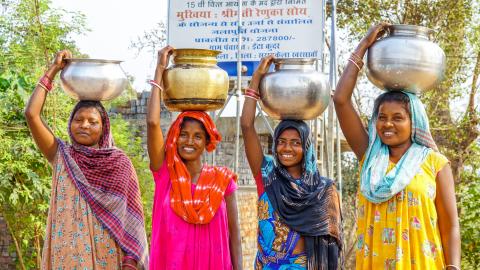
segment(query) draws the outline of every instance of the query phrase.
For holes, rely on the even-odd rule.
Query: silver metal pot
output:
[[[445,55],[442,49],[436,44],[429,40],[433,30],[425,27],[410,25],[393,25],[388,28],[388,33],[386,37],[376,42],[369,48],[367,56],[367,76],[372,83],[383,90],[405,90],[417,93],[430,89],[440,82],[443,77],[445,69]]]
[[[315,70],[315,58],[307,58],[285,59],[280,58],[274,60],[275,66],[275,72],[267,73],[262,80],[260,86],[261,105],[264,111],[271,117],[275,119],[313,119],[320,115],[327,107],[329,103],[331,89],[326,75]]]
[[[61,86],[67,94],[76,99],[81,100],[95,100],[99,101],[104,100],[110,100],[115,98],[120,95],[127,85],[127,78],[120,65],[121,61],[94,59],[66,59],[67,63],[60,74],[61,82]]]

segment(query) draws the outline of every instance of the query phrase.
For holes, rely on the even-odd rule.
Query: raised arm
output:
[[[342,74],[336,87],[333,99],[335,105],[335,109],[338,117],[341,128],[346,139],[358,159],[362,158],[368,147],[368,135],[366,130],[362,123],[359,115],[353,105],[351,97],[354,89],[361,66],[358,66],[349,60]],[[390,24],[386,23],[380,23],[370,28],[366,36],[361,41],[354,51],[353,58],[358,57],[362,60],[368,48],[380,37],[384,34],[384,29]]]
[[[33,138],[36,144],[42,153],[51,164],[53,162],[58,148],[58,144],[53,133],[41,117],[41,115],[48,91],[39,84],[35,88],[25,108],[25,118]],[[47,80],[52,81],[56,75],[65,65],[64,58],[71,58],[71,52],[64,50],[57,53],[55,59],[45,74]]]
[[[257,100],[246,96],[242,110],[241,121],[241,125],[247,160],[248,160],[253,175],[256,176],[260,173],[263,159],[263,153],[259,138],[254,126]],[[254,73],[251,80],[249,88],[250,89],[258,92],[260,82],[262,78],[268,71],[273,60],[273,56],[269,56],[262,59],[257,69]]]
[[[435,200],[436,207],[438,215],[438,223],[446,265],[454,265],[460,268],[461,254],[461,242],[459,222],[457,209],[453,176],[450,165],[448,164],[439,171],[436,178],[437,188],[437,194]],[[448,267],[445,269],[453,269],[455,268]]]
[[[149,98],[146,120],[147,118],[147,146],[150,162],[150,168],[156,172],[161,166],[164,160],[165,153],[164,148],[164,140],[161,128],[160,118],[161,108],[161,93],[162,89],[153,84],[152,84],[150,100]],[[163,73],[168,65],[170,56],[174,48],[170,46],[166,46],[158,52],[158,56],[157,65],[153,81],[159,86],[163,86],[162,78]]]

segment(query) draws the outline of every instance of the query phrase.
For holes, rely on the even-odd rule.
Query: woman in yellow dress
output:
[[[416,95],[401,91],[393,91],[385,92],[376,99],[373,114],[367,131],[364,127],[352,103],[351,98],[358,74],[363,65],[362,59],[366,51],[383,33],[387,23],[381,23],[370,28],[351,56],[337,86],[334,97],[335,107],[342,130],[354,153],[361,162],[360,183],[357,202],[357,224],[356,269],[460,269],[460,236],[453,177],[447,157],[439,153],[430,133],[428,122],[424,107]]]

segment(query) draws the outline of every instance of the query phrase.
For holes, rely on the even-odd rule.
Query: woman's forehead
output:
[[[279,136],[278,139],[300,139],[300,135],[297,129],[293,128],[288,128],[282,131]]]
[[[75,113],[74,116],[84,115],[95,116],[101,118],[101,115],[98,109],[94,107],[81,107],[83,108],[79,108]]]

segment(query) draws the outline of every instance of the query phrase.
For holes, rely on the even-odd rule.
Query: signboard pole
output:
[[[241,99],[242,75],[242,59],[241,55],[242,51],[242,30],[243,26],[242,19],[243,0],[238,0],[238,43],[237,54],[238,52],[237,59],[237,78],[236,101],[236,135],[235,145],[234,168],[234,172],[238,174],[239,164],[239,159],[240,137],[240,108],[241,104],[240,97]]]

